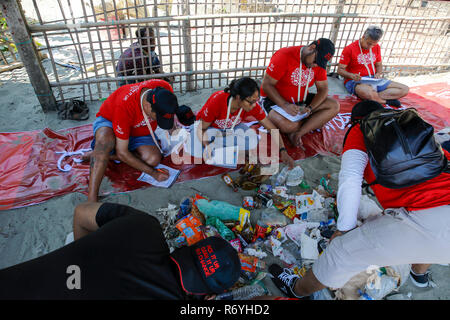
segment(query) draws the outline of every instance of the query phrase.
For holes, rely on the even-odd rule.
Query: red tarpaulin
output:
[[[67,157],[61,166],[69,164],[73,167],[69,172],[58,171],[57,162],[61,155],[56,151],[66,151],[70,152],[89,148],[92,137],[92,125],[90,124],[54,132],[49,129],[12,133],[0,133],[0,210],[16,208],[40,203],[54,197],[63,195],[75,191],[87,194],[89,171],[89,163],[75,163],[71,157]],[[296,160],[301,159],[319,154],[340,154],[342,150],[342,141],[346,129],[345,125],[349,122],[351,109],[359,100],[350,96],[333,96],[339,100],[341,106],[340,113],[325,125],[322,130],[307,134],[302,139],[305,149],[295,148],[284,138],[289,154]],[[433,125],[437,131],[449,125],[450,113],[450,98],[447,83],[442,83],[412,88],[408,96],[401,99],[404,107],[413,107],[419,110],[424,119]],[[150,186],[149,184],[135,180],[142,174],[123,163],[117,164],[111,161],[105,174],[111,183],[114,192],[124,192]],[[191,180],[220,174],[230,170],[207,165],[174,165],[169,157],[165,157],[162,163],[182,171],[177,182]]]

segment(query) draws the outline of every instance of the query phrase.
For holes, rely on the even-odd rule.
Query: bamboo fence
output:
[[[371,0],[203,0],[196,1],[180,0],[84,0],[80,1],[54,0],[52,15],[48,13],[49,8],[37,0],[30,0],[33,9],[26,12],[36,18],[36,23],[27,26],[33,37],[43,44],[38,50],[47,52],[49,58],[45,68],[57,101],[79,96],[85,100],[104,99],[119,86],[119,81],[139,79],[160,78],[161,74],[119,77],[115,69],[121,53],[136,41],[135,30],[140,27],[152,26],[155,31],[156,51],[162,64],[165,76],[173,76],[173,87],[178,93],[203,88],[220,88],[226,85],[233,79],[244,75],[261,79],[273,53],[282,47],[307,44],[321,37],[329,38],[335,43],[336,52],[328,67],[328,73],[335,72],[343,48],[360,37],[369,25],[379,25],[385,32],[380,42],[386,76],[420,74],[448,71],[450,66],[450,3],[440,1],[392,0],[377,1]]]

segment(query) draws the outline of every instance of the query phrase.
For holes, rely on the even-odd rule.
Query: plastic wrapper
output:
[[[191,215],[188,215],[177,222],[176,227],[183,235],[186,239],[187,244],[190,245],[194,244],[199,241],[205,238],[205,237],[200,227],[202,224],[197,218]]]
[[[241,268],[242,270],[254,273],[258,270],[266,268],[265,267],[265,262],[254,256],[250,256],[245,254],[239,253],[239,257],[241,264]]]
[[[290,220],[284,215],[280,213],[280,211],[273,207],[265,209],[264,210],[261,214],[260,221],[265,224],[272,226],[284,226],[290,223]]]
[[[242,248],[239,238],[235,238],[237,239],[233,239],[229,241],[232,246],[239,252],[241,253],[242,252]]]
[[[322,201],[323,203],[324,199],[315,189],[311,195],[300,195],[295,197],[297,213],[298,214],[300,215],[313,209],[319,209],[323,208]]]
[[[270,243],[272,250],[273,255],[278,257],[284,262],[289,265],[295,264],[296,263],[296,259],[289,251],[284,248],[283,247],[280,241],[278,241],[275,237],[271,236],[270,239]]]
[[[208,217],[206,220],[206,224],[215,227],[221,236],[223,238],[229,241],[236,238],[235,234],[227,227],[225,225],[219,218],[215,217]]]

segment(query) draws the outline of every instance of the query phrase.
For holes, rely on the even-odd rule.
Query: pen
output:
[[[157,168],[156,170],[162,173],[169,174],[168,170],[164,169],[161,169]]]

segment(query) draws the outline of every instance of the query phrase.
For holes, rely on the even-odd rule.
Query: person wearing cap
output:
[[[332,57],[335,51],[334,45],[329,39],[321,38],[307,46],[296,46],[282,48],[275,52],[270,61],[263,79],[261,93],[262,104],[268,113],[268,117],[282,133],[287,134],[293,145],[298,147],[302,145],[302,137],[310,131],[320,128],[339,113],[340,106],[337,100],[328,97],[328,84],[326,70],[327,63]],[[317,90],[316,94],[307,92],[315,83]]]
[[[94,138],[91,144],[92,152],[86,156],[90,161],[90,174],[88,190],[88,201],[97,201],[100,186],[109,160],[119,160],[140,171],[148,174],[157,180],[162,181],[168,179],[168,173],[153,168],[160,163],[162,157],[161,148],[154,134],[157,126],[165,130],[170,130],[174,128],[174,118],[178,110],[178,102],[170,84],[162,80],[149,80],[139,83],[122,86],[112,93],[102,104],[97,115],[97,119],[93,124]]]
[[[367,219],[359,228],[357,222],[363,179],[370,184],[375,180],[375,175],[368,155],[360,125],[356,124],[348,133],[344,143],[339,176],[339,188],[337,194],[337,207],[339,214],[337,222],[337,230],[332,236],[329,244],[309,271],[301,278],[291,271],[276,264],[269,266],[269,271],[275,284],[288,296],[300,298],[327,287],[336,289],[341,288],[354,276],[374,266],[380,267],[411,264],[410,278],[417,287],[428,287],[432,285],[428,270],[431,263],[448,263],[450,259],[450,174],[444,171],[435,177],[424,182],[407,187],[397,188],[387,188],[378,183],[371,186],[378,201],[384,210],[382,214]],[[376,101],[366,100],[354,105],[352,112],[352,120],[358,120],[372,112],[385,109]],[[450,153],[444,151],[444,156],[450,161]]]
[[[199,112],[196,117],[198,125],[194,129],[187,147],[191,155],[197,158],[202,158],[204,150],[211,152],[215,148],[226,147],[232,145],[237,145],[241,151],[248,151],[253,150],[257,147],[258,139],[256,132],[248,127],[243,121],[248,120],[257,120],[266,130],[273,130],[277,128],[267,116],[265,112],[259,103],[259,87],[256,81],[248,76],[233,80],[224,90],[213,93]],[[281,160],[289,165],[291,169],[294,165],[294,160],[289,156],[280,135],[278,143]],[[234,135],[226,135],[227,131],[231,131],[235,133]]]
[[[355,95],[363,100],[371,100],[394,107],[400,107],[402,103],[398,100],[408,94],[409,90],[408,86],[382,78],[383,69],[380,45],[378,44],[383,34],[383,30],[375,26],[369,26],[365,31],[361,39],[355,41],[343,49],[339,62],[337,71],[344,79],[344,86],[350,94]]]
[[[75,209],[73,223],[74,241],[61,248],[29,261],[0,270],[0,299],[87,300],[96,299],[120,300],[143,299],[170,300],[205,299],[212,295],[221,293],[233,286],[239,278],[241,267],[237,251],[225,240],[219,237],[209,237],[190,246],[176,249],[171,253],[165,239],[161,225],[156,217],[131,207],[119,204],[86,202],[78,205]]]

